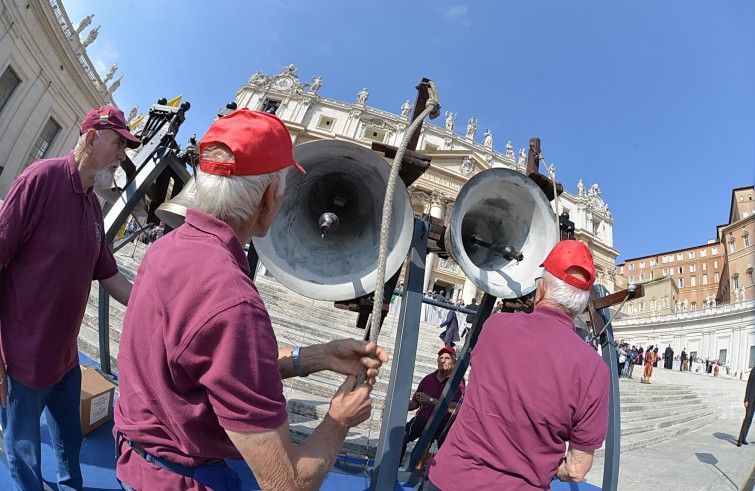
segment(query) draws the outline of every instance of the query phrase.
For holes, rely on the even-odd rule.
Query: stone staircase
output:
[[[714,421],[717,417],[716,412],[704,402],[695,387],[688,385],[673,385],[657,383],[641,384],[636,373],[633,379],[620,379],[621,419],[621,448],[622,452],[646,446],[699,428]]]
[[[648,385],[639,383],[640,373],[635,370],[634,379],[620,379],[622,452],[646,446],[699,428],[730,412],[741,411],[741,401],[735,401],[742,393],[703,380],[704,376],[686,373],[666,374],[665,370],[657,369],[656,382]],[[317,301],[293,293],[269,277],[259,274],[256,282],[270,315],[279,343],[284,346],[308,345],[345,337],[364,338],[365,332],[355,327],[357,314],[334,308],[332,302]],[[313,431],[328,409],[330,399],[343,381],[343,376],[327,373],[317,373],[305,378],[291,378],[284,381],[284,393],[287,398],[291,435],[294,442],[301,441]],[[342,448],[343,453],[373,457],[377,446],[384,403],[391,366],[390,361],[383,369],[373,391],[373,413],[369,420],[351,430]],[[413,382],[414,388],[426,374],[436,369],[437,350],[442,346],[436,322],[421,322]],[[99,360],[97,321],[98,286],[94,283],[79,337],[79,349],[95,360]],[[125,307],[111,298],[110,303],[110,347],[112,369],[117,372],[117,354]],[[115,255],[123,274],[132,279],[148,246],[140,243],[126,246]],[[394,305],[381,330],[380,343],[392,359],[397,326],[398,308]],[[701,391],[699,381],[708,388]],[[427,317],[436,319],[437,315]]]

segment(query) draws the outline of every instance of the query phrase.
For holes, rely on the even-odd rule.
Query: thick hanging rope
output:
[[[392,208],[396,184],[404,155],[410,140],[417,129],[428,115],[438,110],[440,106],[437,98],[437,94],[432,84],[429,89],[429,96],[425,110],[410,124],[398,149],[393,162],[387,185],[382,215],[376,285],[374,295],[374,301],[369,330],[369,341],[377,341],[380,329],[380,322],[382,315],[382,309],[384,297],[385,277],[392,212]],[[363,366],[358,377],[356,385],[361,385],[366,380],[366,370]]]

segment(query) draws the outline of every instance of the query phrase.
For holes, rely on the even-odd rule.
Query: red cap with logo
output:
[[[557,243],[541,265],[551,274],[569,284],[583,290],[590,290],[596,278],[596,274],[593,259],[589,249],[584,243],[576,240],[565,240]],[[582,270],[584,274],[588,277],[587,281],[567,273],[570,268],[576,268]]]
[[[450,346],[445,346],[439,350],[438,355],[439,356],[443,354],[444,353],[449,353],[452,357],[456,357],[457,353],[454,347]]]
[[[123,113],[120,109],[107,105],[90,110],[84,119],[81,125],[80,132],[82,135],[91,129],[99,130],[108,129],[115,131],[126,139],[128,148],[136,148],[141,145],[141,141],[136,137],[130,133],[129,128]]]
[[[294,165],[302,174],[307,172],[293,159],[293,148],[290,135],[284,123],[274,115],[242,108],[218,119],[210,127],[200,142],[200,168],[204,173],[226,176],[241,176],[269,174]],[[210,144],[225,144],[233,153],[235,162],[220,162],[202,158],[201,154]]]

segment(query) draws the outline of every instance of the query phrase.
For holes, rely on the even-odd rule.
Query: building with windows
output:
[[[670,304],[675,312],[692,312],[713,307],[719,304],[726,304],[755,299],[755,284],[753,280],[753,265],[755,261],[755,246],[751,237],[755,237],[755,189],[751,186],[733,189],[729,222],[717,227],[717,237],[706,244],[627,260],[618,266],[617,288],[622,289],[631,284],[642,284],[646,287],[645,298],[625,303],[624,313],[634,316],[646,317],[658,314],[663,305]],[[670,289],[665,290],[664,296],[657,298],[649,295],[649,285],[662,278],[669,278],[677,287],[675,292]],[[646,308],[640,309],[640,302],[644,302]]]
[[[85,49],[97,38],[99,26],[89,29],[93,16],[86,17],[75,29],[59,0],[31,0],[20,2],[1,0],[0,5],[0,152],[3,156],[0,166],[0,198],[4,198],[13,182],[26,166],[38,159],[62,155],[72,149],[79,135],[79,124],[90,108],[113,103],[112,94],[120,84],[120,77],[108,87],[105,83],[113,77],[118,67],[112,67],[104,81],[94,69]]]
[[[717,226],[717,238],[707,244],[628,260],[618,266],[617,286],[622,287],[632,283],[644,285],[645,296],[627,302],[622,309],[623,317],[613,323],[615,337],[630,340],[633,344],[671,346],[677,354],[683,349],[692,356],[718,361],[746,377],[747,371],[755,367],[755,285],[753,281],[753,265],[755,261],[755,247],[752,242],[755,232],[755,187],[749,186],[733,190],[728,224]]]
[[[312,77],[311,82],[301,82],[295,65],[287,65],[276,75],[267,75],[257,71],[237,93],[235,102],[238,106],[275,113],[286,123],[296,145],[323,139],[343,140],[369,147],[375,142],[393,146],[399,146],[410,122],[412,103],[397,101],[397,114],[367,106],[369,91],[365,88],[355,93],[354,102],[344,102],[320,96],[323,85],[322,76]],[[461,134],[456,127],[457,114],[447,110],[437,125],[425,121],[416,149],[432,157],[431,168],[409,187],[409,192],[416,215],[428,214],[439,219],[448,218],[458,192],[467,180],[478,172],[493,167],[505,167],[524,173],[526,168],[526,152],[523,147],[517,154],[511,142],[507,142],[503,151],[494,149],[492,133],[487,129],[482,137],[478,136],[477,120],[471,115],[463,115],[464,123]],[[566,191],[559,197],[558,212],[567,211],[575,225],[574,237],[587,243],[594,255],[599,282],[614,292],[615,260],[619,252],[613,248],[612,228],[614,221],[596,183],[586,190],[580,180],[575,194]],[[480,294],[452,259],[442,259],[430,254],[424,288],[442,293],[450,300],[467,302]],[[416,95],[412,90],[407,90],[407,97]]]
[[[708,244],[626,260],[624,263],[618,265],[617,288],[622,289],[631,284],[643,284],[646,288],[644,300],[648,307],[640,311],[638,301],[627,302],[624,309],[628,314],[648,316],[655,313],[663,305],[667,305],[675,311],[694,311],[714,306],[719,283],[724,266],[725,258],[721,244],[716,241],[712,241]],[[663,297],[649,297],[648,286],[652,283],[666,278],[675,284],[675,289],[666,289]]]
[[[718,300],[726,304],[755,299],[755,279],[753,275],[753,267],[755,263],[755,186],[733,189],[730,214],[728,224],[718,226],[718,237],[725,254],[725,260],[717,295]]]

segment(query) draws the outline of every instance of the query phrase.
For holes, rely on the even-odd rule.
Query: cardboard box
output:
[[[113,407],[115,386],[96,371],[95,369],[81,366],[82,378],[82,384],[80,404],[80,417],[83,435],[87,434],[111,420],[113,416]]]

